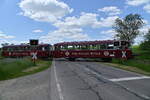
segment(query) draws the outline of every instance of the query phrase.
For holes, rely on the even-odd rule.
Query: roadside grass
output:
[[[116,63],[108,63],[104,62],[103,64],[104,64],[114,67],[125,70],[137,73],[150,76],[150,72],[145,71],[139,68],[131,66],[128,66]]]
[[[1,54],[2,51],[0,49],[0,60],[4,58],[2,57]]]
[[[135,57],[135,59],[146,60],[150,61],[150,51],[146,50],[141,50],[139,46],[140,45],[135,45],[137,46],[133,46],[132,49],[133,53],[139,55]]]
[[[112,63],[108,63],[106,64],[111,64],[111,65],[119,68],[124,69],[135,72],[147,75],[150,75],[150,51],[144,51],[139,48],[139,46],[133,46],[132,48],[133,54],[137,55],[132,59],[127,60],[119,59],[114,59],[113,58]]]
[[[52,63],[52,59],[48,60],[39,60],[36,62],[36,66],[32,66],[32,67],[24,70],[20,73],[16,75],[16,77],[21,76],[33,74],[39,72],[40,72],[50,67]]]
[[[123,69],[128,69],[126,70],[132,71],[143,74],[148,75],[150,75],[150,64],[142,62],[143,61],[139,61],[135,59],[124,60],[118,59],[114,59],[113,58],[112,63],[117,64],[113,66],[115,66]]]
[[[20,59],[22,58],[18,59],[15,58],[11,60],[5,59],[0,60],[0,80],[6,80],[18,77],[27,75],[42,71],[43,70],[47,69],[51,64],[51,60],[37,60],[36,65],[34,65],[34,64],[31,60],[30,58],[24,58]],[[24,70],[30,69],[33,68],[33,70],[26,71]],[[38,67],[36,68],[33,67]]]

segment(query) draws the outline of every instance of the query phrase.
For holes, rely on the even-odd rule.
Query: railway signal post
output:
[[[32,48],[34,51],[32,54],[31,52],[32,60],[34,63],[35,66],[36,64],[36,62],[35,62],[37,59],[37,52],[35,52],[36,48],[36,47],[38,44],[38,40],[34,39],[31,39],[30,42],[30,46],[31,44]]]
[[[31,52],[32,60],[34,63],[35,66],[36,64],[37,56],[37,52],[33,52],[32,54]]]

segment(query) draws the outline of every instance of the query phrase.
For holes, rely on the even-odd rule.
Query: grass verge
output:
[[[150,72],[145,71],[139,68],[133,66],[129,66],[121,64],[115,63],[108,63],[104,62],[103,64],[104,64],[114,67],[125,70],[138,73],[141,74],[142,74],[150,76]]]
[[[114,66],[118,68],[124,69],[130,71],[139,73],[147,75],[150,75],[150,51],[141,50],[139,47],[140,46],[133,46],[132,48],[133,54],[137,54],[136,55],[133,59],[126,60],[120,59],[114,59],[113,58],[112,63],[105,63],[110,65],[113,66]]]
[[[34,65],[34,63],[29,59],[31,58],[25,58],[21,59],[4,59],[0,60],[0,80],[6,80],[18,77],[27,75],[42,71],[43,70],[47,69],[51,64],[51,60],[37,60],[36,65]],[[29,69],[31,70],[28,70]]]
[[[111,62],[118,64],[128,66],[135,67],[142,70],[146,72],[150,72],[150,64],[140,60],[134,59],[127,60],[117,59],[113,59],[113,61]]]

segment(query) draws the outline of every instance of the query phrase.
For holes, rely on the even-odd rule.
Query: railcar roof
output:
[[[73,42],[65,42],[54,44],[56,46],[71,45],[89,45],[102,44],[108,43],[112,43],[116,40],[104,40],[100,41],[87,41]]]
[[[28,44],[24,44],[22,45],[13,45],[3,46],[6,47],[25,47],[32,46]],[[38,44],[40,45],[36,45],[39,46],[46,46],[51,44]]]

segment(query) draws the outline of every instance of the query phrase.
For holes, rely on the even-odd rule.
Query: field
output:
[[[112,63],[116,64],[120,64],[119,65],[120,68],[122,64],[123,65],[125,66],[122,66],[123,69],[125,69],[141,73],[148,75],[150,75],[150,51],[146,51],[140,50],[139,46],[133,46],[132,48],[133,52],[135,55],[133,59],[126,60],[114,59],[113,59]]]
[[[5,80],[14,78],[26,75],[32,74],[43,70],[48,68],[51,64],[51,60],[37,60],[35,65],[34,63],[33,63],[30,58],[19,58],[21,59],[13,58],[2,58],[4,59],[0,59],[0,80]]]

